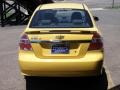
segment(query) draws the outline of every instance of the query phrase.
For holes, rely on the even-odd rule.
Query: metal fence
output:
[[[0,23],[3,28],[4,26],[9,24],[10,25],[17,25],[26,24],[28,21],[33,12],[38,5],[48,3],[52,3],[52,0],[0,0]]]

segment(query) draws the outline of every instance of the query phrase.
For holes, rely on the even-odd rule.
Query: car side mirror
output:
[[[93,16],[95,21],[99,21],[99,18],[97,16]]]

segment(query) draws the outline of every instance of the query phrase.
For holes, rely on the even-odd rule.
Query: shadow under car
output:
[[[63,89],[70,90],[107,90],[108,84],[107,76],[105,70],[102,71],[104,71],[103,75],[102,75],[98,77],[28,77],[24,78],[26,79],[26,90],[65,90]],[[114,89],[109,89],[112,90]]]

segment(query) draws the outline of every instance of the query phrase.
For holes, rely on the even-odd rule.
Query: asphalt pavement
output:
[[[113,0],[55,0],[53,1],[66,2],[73,2],[82,3],[86,3],[86,4],[90,6],[88,7],[95,8],[99,8],[112,7],[113,1]],[[114,0],[114,4],[116,6],[120,6],[120,0]]]
[[[100,18],[100,21],[97,23],[99,28],[100,28],[103,35],[104,40],[105,56],[105,65],[104,63],[105,69],[104,75],[100,80],[100,82],[94,78],[39,78],[39,77],[23,79],[25,78],[22,75],[21,77],[18,61],[18,49],[19,37],[21,33],[25,28],[27,26],[7,26],[3,28],[0,27],[0,90],[60,90],[64,89],[69,90],[67,89],[82,90],[106,90],[107,86],[108,87],[110,88],[107,90],[120,90],[120,54],[119,56],[120,50],[120,26],[120,10],[118,9],[113,9],[109,10],[98,10],[92,11],[92,13]]]
[[[120,54],[119,56],[120,50],[120,46],[119,48],[120,44],[120,19],[119,21],[120,17],[120,10],[102,10],[100,11],[94,11],[96,12],[92,13],[100,18],[100,21],[98,23],[98,27],[100,28],[103,35],[104,44],[105,52],[105,63],[111,74],[113,81],[115,85],[119,85],[120,83],[120,77],[119,79],[120,73]]]

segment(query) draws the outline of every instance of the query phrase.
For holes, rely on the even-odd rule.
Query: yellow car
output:
[[[58,77],[89,76],[98,76],[102,74],[104,56],[103,47],[102,37],[95,24],[95,20],[99,20],[98,19],[97,17],[93,17],[88,8],[85,4],[71,3],[55,3],[51,4],[46,4],[38,6],[36,10],[34,12],[30,20],[28,25],[23,33],[21,34],[19,46],[19,58],[18,56],[21,71],[22,75],[27,76],[37,76]]]

